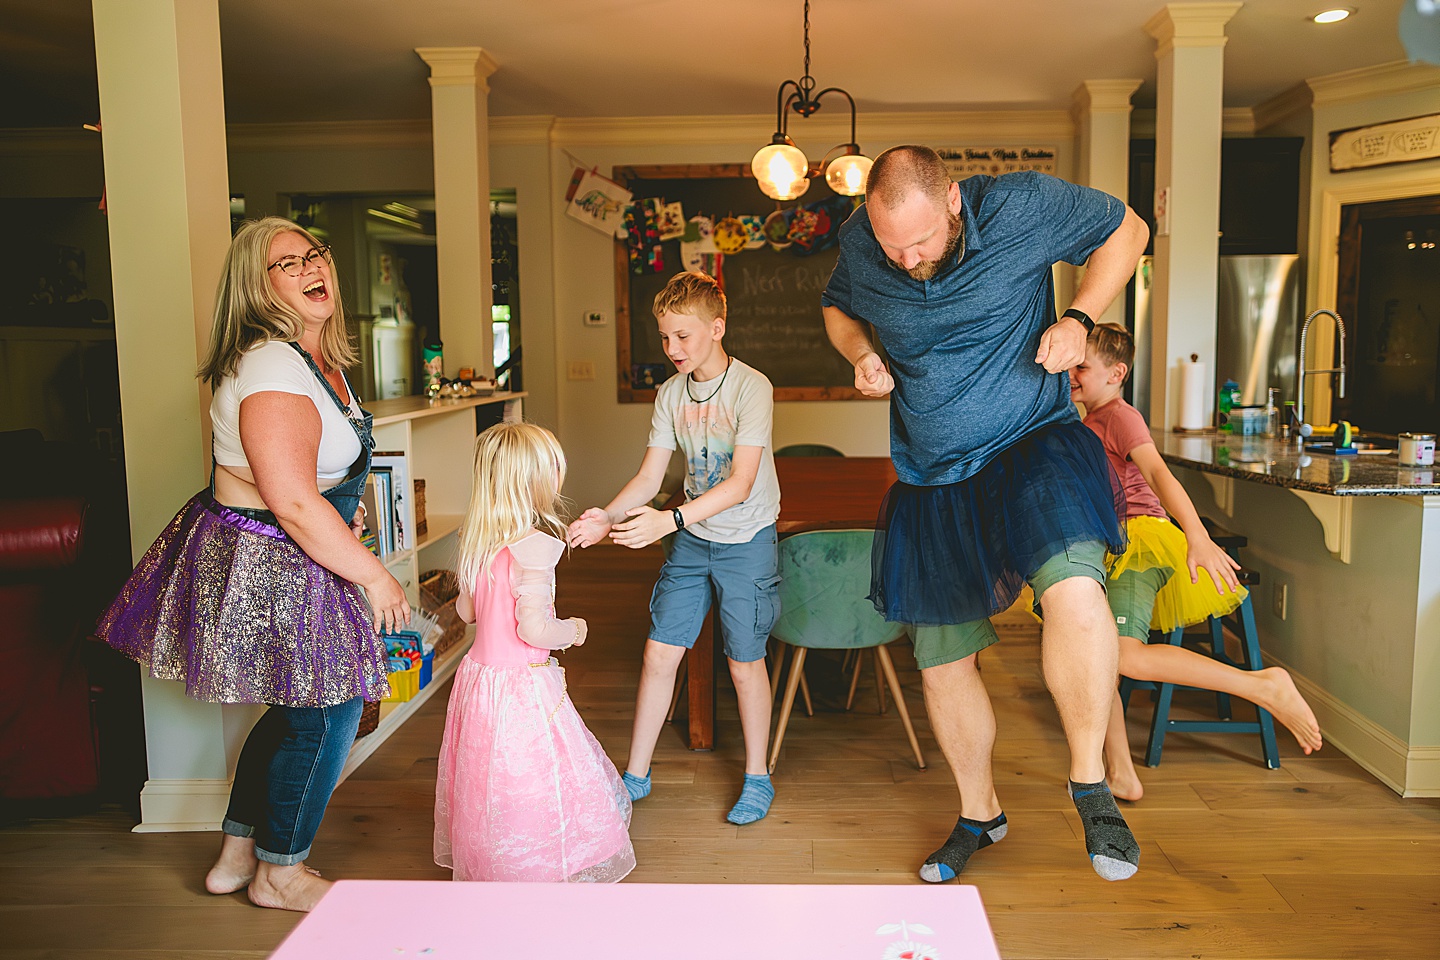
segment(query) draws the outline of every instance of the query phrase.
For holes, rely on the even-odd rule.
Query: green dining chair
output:
[[[775,665],[778,671],[786,644],[795,650],[768,765],[771,772],[775,769],[800,682],[808,649],[857,650],[874,649],[919,767],[926,766],[891,658],[884,646],[906,635],[903,625],[884,621],[867,598],[870,587],[873,530],[835,530],[800,533],[779,541],[779,560],[781,613],[770,635],[782,645]]]
[[[845,457],[844,453],[837,449],[828,445],[815,443],[799,443],[784,446],[774,451],[774,456],[785,457]]]

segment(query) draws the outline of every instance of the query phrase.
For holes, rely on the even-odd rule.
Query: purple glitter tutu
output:
[[[887,620],[918,625],[962,624],[992,616],[1013,604],[1029,578],[1049,559],[1080,542],[1101,542],[1112,555],[1126,552],[1124,492],[1095,434],[1078,420],[1048,426],[1005,449],[975,475],[952,485],[918,486],[897,482],[887,494],[877,524],[872,555],[872,603]]]
[[[278,527],[227,508],[205,490],[191,499],[146,552],[117,598],[99,622],[95,635],[148,668],[154,678],[184,681],[188,697],[205,702],[315,707],[334,705],[359,696],[370,702],[389,696],[384,647],[373,628],[372,612],[359,588],[316,563]]]

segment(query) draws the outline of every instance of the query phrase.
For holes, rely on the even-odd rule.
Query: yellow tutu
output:
[[[1150,627],[1167,633],[1179,626],[1189,626],[1213,616],[1223,616],[1236,610],[1248,594],[1243,585],[1234,593],[1217,587],[1206,570],[1200,570],[1198,582],[1190,583],[1187,564],[1188,543],[1183,532],[1168,520],[1149,516],[1131,517],[1127,522],[1129,546],[1124,555],[1107,557],[1110,579],[1128,571],[1167,570],[1172,574],[1156,596]]]

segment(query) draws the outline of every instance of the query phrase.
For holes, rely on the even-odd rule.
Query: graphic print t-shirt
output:
[[[760,467],[748,498],[704,521],[687,525],[685,529],[706,541],[744,544],[779,517],[780,493],[772,452],[773,387],[763,374],[739,360],[733,360],[722,385],[717,378],[687,386],[687,375],[675,374],[657,392],[648,446],[681,451],[686,463],[685,489],[687,500],[694,500],[730,476],[736,446],[762,446]],[[704,403],[691,400],[689,393],[705,399]]]

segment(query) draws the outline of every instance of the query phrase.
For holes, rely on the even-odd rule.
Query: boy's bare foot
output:
[[[227,834],[223,836],[221,852],[206,876],[205,889],[212,894],[221,895],[234,893],[250,884],[255,876],[258,862],[254,851],[255,843],[254,838],[243,838]]]
[[[1309,754],[1320,749],[1323,743],[1320,728],[1311,708],[1296,687],[1293,680],[1287,671],[1279,667],[1270,667],[1257,672],[1257,676],[1265,685],[1266,695],[1260,704],[1292,732],[1305,754]]]
[[[1144,793],[1143,786],[1132,765],[1127,773],[1123,773],[1112,770],[1108,772],[1107,779],[1111,793],[1116,799],[1134,802],[1141,800]]]
[[[332,885],[302,863],[289,866],[281,866],[265,863],[260,865],[254,880],[250,884],[248,894],[250,900],[257,906],[303,912],[311,911]]]

